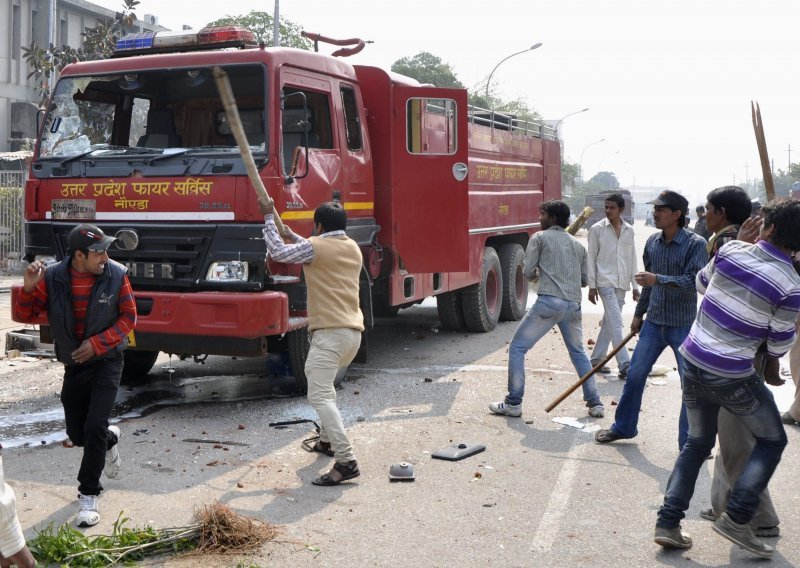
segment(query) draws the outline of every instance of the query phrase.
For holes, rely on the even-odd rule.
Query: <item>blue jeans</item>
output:
[[[684,360],[678,349],[690,331],[690,326],[669,326],[659,325],[644,321],[641,328],[637,345],[634,350],[627,378],[615,414],[615,421],[611,428],[616,433],[625,438],[634,438],[638,433],[637,427],[644,390],[648,375],[658,358],[667,347],[672,348],[677,362],[679,376],[683,379]],[[688,426],[685,409],[682,404],[679,422],[679,447],[683,447],[687,437]]]
[[[580,303],[566,300],[553,296],[539,295],[533,307],[519,324],[509,348],[508,383],[508,394],[505,399],[506,404],[520,405],[524,394],[525,380],[525,354],[545,335],[557,324],[561,333],[578,376],[582,377],[593,368],[583,346],[582,329],[582,316]],[[582,384],[584,399],[588,408],[601,404],[594,375]]]
[[[787,442],[787,437],[772,394],[757,374],[741,379],[720,377],[686,362],[683,380],[683,400],[687,410],[689,425],[688,439],[679,456],[668,482],[663,506],[659,509],[657,525],[668,528],[677,527],[690,503],[699,471],[715,443],[719,408],[724,408],[736,416],[752,434],[756,442],[749,459],[731,491],[726,510],[733,521],[740,524],[750,523],[762,494],[775,470]]]
[[[604,314],[598,336],[590,358],[592,362],[598,362],[606,357],[610,343],[615,348],[622,342],[623,336],[622,330],[623,326],[622,311],[625,301],[626,290],[612,287],[599,287],[598,292],[604,307]],[[622,348],[616,355],[616,360],[620,370],[627,370],[630,365],[630,358],[627,349]]]

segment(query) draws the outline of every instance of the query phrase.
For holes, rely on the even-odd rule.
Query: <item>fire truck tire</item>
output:
[[[484,250],[482,276],[481,281],[464,289],[461,294],[464,319],[467,328],[474,332],[488,332],[495,328],[499,320],[502,304],[503,276],[499,258],[494,248],[487,246]]]
[[[529,286],[523,272],[525,253],[523,247],[518,244],[507,244],[500,247],[498,254],[501,266],[503,279],[503,291],[500,321],[518,321],[524,316],[527,302]]]
[[[286,334],[289,356],[290,367],[295,380],[295,384],[299,392],[303,393],[307,393],[307,378],[305,374],[305,364],[309,350],[311,341],[311,336],[306,328],[303,328],[291,331]]]
[[[396,317],[400,308],[399,306],[393,306],[389,303],[389,299],[383,294],[377,294],[373,296],[372,310],[375,317]]]
[[[126,385],[144,384],[147,375],[154,365],[159,354],[159,351],[142,351],[126,350],[124,353],[124,364],[121,379],[121,384]]]
[[[459,331],[465,329],[465,325],[460,291],[452,291],[439,294],[436,297],[438,314],[442,328],[448,330]]]
[[[368,360],[368,333],[366,330],[361,333],[361,342],[358,350],[352,362],[359,363],[366,363]]]

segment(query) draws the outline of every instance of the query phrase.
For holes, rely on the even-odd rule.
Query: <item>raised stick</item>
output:
[[[267,203],[274,203],[273,199],[269,196],[257,170],[240,117],[227,73],[220,66],[215,66],[212,71],[216,85],[226,113],[227,120],[238,146],[250,180],[259,198]],[[273,216],[275,223],[280,234],[284,234],[284,227],[280,215],[275,212]]]
[[[770,166],[762,120],[758,103],[751,101],[752,119],[759,153],[762,172],[767,201],[771,201],[775,199],[774,183]]]

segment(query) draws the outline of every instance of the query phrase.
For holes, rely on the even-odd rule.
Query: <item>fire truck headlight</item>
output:
[[[212,263],[210,266],[206,276],[206,280],[215,281],[247,281],[248,277],[248,263],[236,260],[234,261],[221,261]]]

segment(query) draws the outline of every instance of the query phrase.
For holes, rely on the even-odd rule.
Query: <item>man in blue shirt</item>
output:
[[[684,361],[678,349],[688,334],[696,315],[697,301],[695,282],[696,273],[707,264],[706,240],[685,228],[689,202],[677,192],[666,190],[650,203],[654,205],[653,214],[656,228],[662,230],[648,238],[643,254],[644,270],[635,275],[636,283],[643,287],[630,329],[639,333],[639,339],[632,356],[628,377],[616,410],[614,423],[611,428],[598,431],[594,439],[599,443],[607,443],[636,436],[640,408],[647,377],[658,358],[668,346],[673,350],[677,363],[679,375],[683,379]],[[679,424],[679,447],[686,442],[688,428],[685,409],[682,405]],[[648,318],[642,322],[646,312]]]

